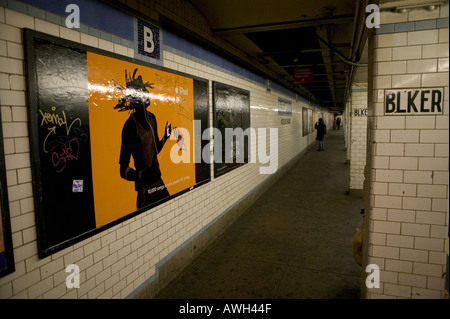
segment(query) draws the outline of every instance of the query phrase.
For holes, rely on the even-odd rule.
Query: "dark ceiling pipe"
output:
[[[364,50],[365,41],[368,37],[371,30],[366,29],[365,22],[365,8],[371,3],[379,5],[379,0],[359,0],[357,6],[357,10],[355,13],[355,17],[358,17],[355,20],[353,35],[351,52],[351,56],[350,56],[352,60],[360,59],[361,45],[362,45]],[[346,87],[344,97],[344,104],[348,99],[348,98],[352,82],[356,72],[356,67],[363,66],[368,66],[368,64],[361,64],[357,63],[356,65],[352,65],[350,71],[347,75]],[[354,41],[356,35],[356,44]]]
[[[364,67],[369,65],[364,63],[355,62],[351,60],[346,57],[340,52],[332,45],[328,43],[318,35],[316,33],[316,37],[322,42],[334,53],[342,60],[346,63],[350,65],[359,67],[363,66]]]

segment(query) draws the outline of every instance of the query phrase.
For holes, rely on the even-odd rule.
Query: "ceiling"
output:
[[[214,35],[221,38],[245,53],[253,65],[271,71],[266,74],[272,74],[272,79],[288,87],[309,100],[332,111],[343,111],[349,84],[353,81],[367,82],[367,50],[364,50],[368,31],[365,27],[365,8],[370,1],[358,0],[285,0],[281,1],[265,0],[189,0],[201,12],[209,23]],[[304,77],[294,77],[295,72],[303,73]]]

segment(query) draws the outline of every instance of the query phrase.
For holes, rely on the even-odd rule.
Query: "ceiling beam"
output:
[[[353,22],[353,15],[344,15],[342,16],[331,17],[316,19],[302,20],[289,22],[277,23],[265,24],[250,26],[244,26],[232,28],[214,29],[212,30],[215,34],[224,36],[249,33],[269,31],[290,29],[310,27],[315,27],[323,25],[334,24],[342,24],[349,23]]]
[[[327,74],[328,84],[329,82],[330,93],[333,100],[333,103],[335,107],[337,106],[336,101],[336,95],[335,88],[334,79],[332,74],[334,73],[333,70],[331,63],[331,50],[325,45],[320,41],[319,40],[319,44],[322,50],[323,49],[327,48],[329,50],[323,50],[322,53],[322,57],[325,65],[325,69]],[[322,27],[316,27],[316,34],[325,39],[326,42],[329,42],[329,29],[326,25]]]
[[[319,63],[301,64],[297,64],[285,65],[281,65],[282,68],[290,68],[295,67],[293,68],[300,67],[298,68],[305,67],[316,66],[339,65],[344,63],[342,62],[330,62],[328,63]]]
[[[254,53],[254,55],[258,57],[271,56],[283,55],[290,54],[314,53],[321,52],[325,50],[329,50],[329,48],[314,48],[312,49],[291,50],[275,51],[270,51]],[[335,47],[345,49],[350,49],[351,47],[347,44],[338,44],[340,45],[335,45]]]

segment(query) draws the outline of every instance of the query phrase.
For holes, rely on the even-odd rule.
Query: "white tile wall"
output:
[[[404,47],[399,47],[380,49],[378,50],[392,51],[392,60],[405,60],[416,59],[420,59],[422,54],[422,46],[406,46]],[[391,59],[384,59],[380,60],[380,59],[377,61],[388,61]]]
[[[0,6],[0,94],[8,190],[16,271],[0,279],[0,298],[125,298],[156,275],[156,265],[195,235],[264,180],[267,176],[259,174],[259,164],[248,164],[185,194],[43,259],[38,259],[37,252],[29,142],[28,136],[23,53],[21,28],[26,27],[129,57],[134,57],[134,50],[114,43],[56,25]],[[314,141],[314,133],[300,139],[302,107],[311,107],[274,91],[267,93],[265,87],[196,62],[168,51],[163,51],[163,62],[166,67],[201,77],[213,81],[219,81],[251,91],[251,118],[252,128],[278,127],[279,142],[278,149],[278,162],[279,168]],[[293,112],[290,125],[280,125],[280,118],[276,111],[279,96],[292,101]],[[80,289],[68,289],[65,284],[66,276],[65,267],[73,262],[80,267],[81,283]],[[210,104],[212,109],[212,92],[210,83]],[[268,133],[266,141],[259,141],[262,145],[269,140]],[[331,121],[326,113],[326,121]]]
[[[369,107],[368,168],[369,199],[366,203],[369,231],[366,238],[369,242],[367,263],[376,263],[385,270],[381,274],[381,289],[366,289],[365,298],[442,298],[444,288],[442,275],[445,271],[446,263],[446,242],[448,234],[448,205],[449,197],[448,171],[449,167],[448,152],[449,136],[448,127],[448,65],[449,49],[448,28],[439,29],[382,34],[378,34],[371,40],[374,48],[371,66],[374,72],[373,85],[369,86],[374,92],[369,94]],[[383,107],[383,89],[400,87],[413,88],[422,87],[444,87],[444,115],[384,116]],[[383,11],[381,22],[386,23],[410,22],[448,16],[448,3],[434,11],[416,10],[403,14]]]

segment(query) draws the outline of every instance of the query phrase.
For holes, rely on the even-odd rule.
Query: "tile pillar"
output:
[[[436,299],[443,298],[446,278],[448,234],[449,204],[449,48],[448,3],[432,9],[423,6],[401,13],[381,10],[381,25],[369,39],[369,65],[367,154],[365,176],[365,239],[363,265],[363,278],[369,274],[364,272],[366,265],[377,265],[380,270],[380,286],[369,288],[363,283],[363,298],[429,298]]]
[[[351,95],[351,102],[349,118],[351,122],[350,127],[350,146],[351,150],[350,155],[350,190],[363,190],[364,174],[364,169],[366,162],[366,151],[367,129],[367,83],[357,83],[352,86]]]

